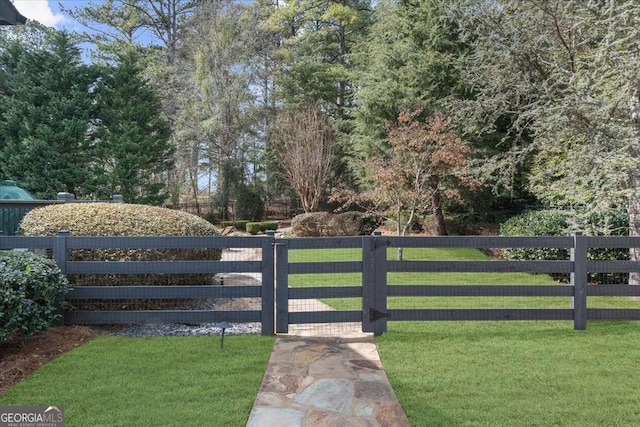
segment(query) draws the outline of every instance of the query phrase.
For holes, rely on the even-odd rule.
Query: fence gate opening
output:
[[[371,237],[331,237],[321,238],[276,239],[275,247],[276,281],[276,333],[286,333],[307,336],[346,336],[373,331],[369,325],[369,308],[367,304],[372,302],[371,290],[365,291],[363,284],[373,272],[363,270],[365,258],[371,258],[370,248],[362,243],[373,241]]]

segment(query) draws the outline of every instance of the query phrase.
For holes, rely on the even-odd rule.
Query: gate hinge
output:
[[[369,313],[369,321],[372,322],[385,318],[389,317],[388,313],[379,311],[379,310],[372,308],[370,308]]]

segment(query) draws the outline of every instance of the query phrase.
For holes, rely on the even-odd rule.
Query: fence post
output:
[[[274,254],[275,248],[274,244],[275,240],[275,231],[267,231],[267,235],[263,238],[262,245],[262,306],[261,323],[262,335],[273,335],[275,330],[274,311],[275,295]]]
[[[362,258],[363,264],[362,269],[362,291],[363,295],[362,302],[362,313],[363,319],[362,328],[363,332],[372,332],[377,336],[387,331],[387,252],[385,242],[380,238],[381,234],[379,231],[375,231],[373,236],[364,236],[362,239]]]
[[[587,313],[587,284],[588,280],[587,273],[587,247],[584,237],[580,231],[575,231],[571,233],[573,240],[573,246],[571,250],[571,259],[573,266],[573,270],[571,274],[571,285],[574,286],[574,294],[572,307],[574,311],[574,329],[578,330],[582,330],[586,329]]]
[[[66,265],[68,260],[67,239],[70,235],[70,232],[67,230],[60,230],[58,234],[55,238],[53,244],[53,257],[58,267],[65,276],[67,270]]]
[[[66,230],[60,230],[57,236],[54,238],[52,250],[53,254],[53,258],[63,275],[67,275],[67,262],[68,260],[67,239],[71,233]],[[56,325],[64,325],[65,323],[63,307],[64,306],[60,305],[55,307],[56,311],[60,312],[61,316],[60,320],[55,322]]]
[[[75,195],[71,193],[65,192],[61,192],[57,193],[57,200],[60,201],[69,202],[73,202],[75,199]]]
[[[276,296],[276,333],[288,333],[289,316],[288,301],[288,243],[285,239],[275,243],[274,242],[275,252]]]

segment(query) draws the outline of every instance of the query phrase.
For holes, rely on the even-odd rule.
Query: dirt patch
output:
[[[16,338],[0,343],[0,395],[25,377],[49,361],[75,348],[96,336],[105,332],[101,330],[84,326],[56,326],[26,339],[22,338]]]

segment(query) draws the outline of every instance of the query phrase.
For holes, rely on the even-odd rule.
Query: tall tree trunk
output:
[[[629,237],[635,237],[640,236],[640,173],[633,169],[629,178],[629,188],[631,189],[629,197],[628,213],[629,217]],[[636,85],[630,97],[630,105],[631,119],[636,125],[640,125],[640,94]],[[629,277],[629,285],[640,285],[640,272],[630,272]],[[640,248],[629,248],[630,261],[640,261]],[[639,153],[633,151],[629,154],[634,158],[639,159]]]
[[[444,219],[441,203],[441,196],[439,188],[439,177],[436,175],[431,175],[429,181],[431,189],[431,197],[432,211],[434,216],[437,235],[443,236],[448,235]]]
[[[628,212],[629,218],[629,237],[635,237],[640,236],[640,194],[638,194],[637,186],[640,180],[636,177],[633,177],[631,181],[634,189],[631,194],[629,200]],[[629,285],[640,285],[640,272],[631,272],[629,275]],[[636,262],[640,261],[640,248],[630,248],[629,250],[630,260]]]

